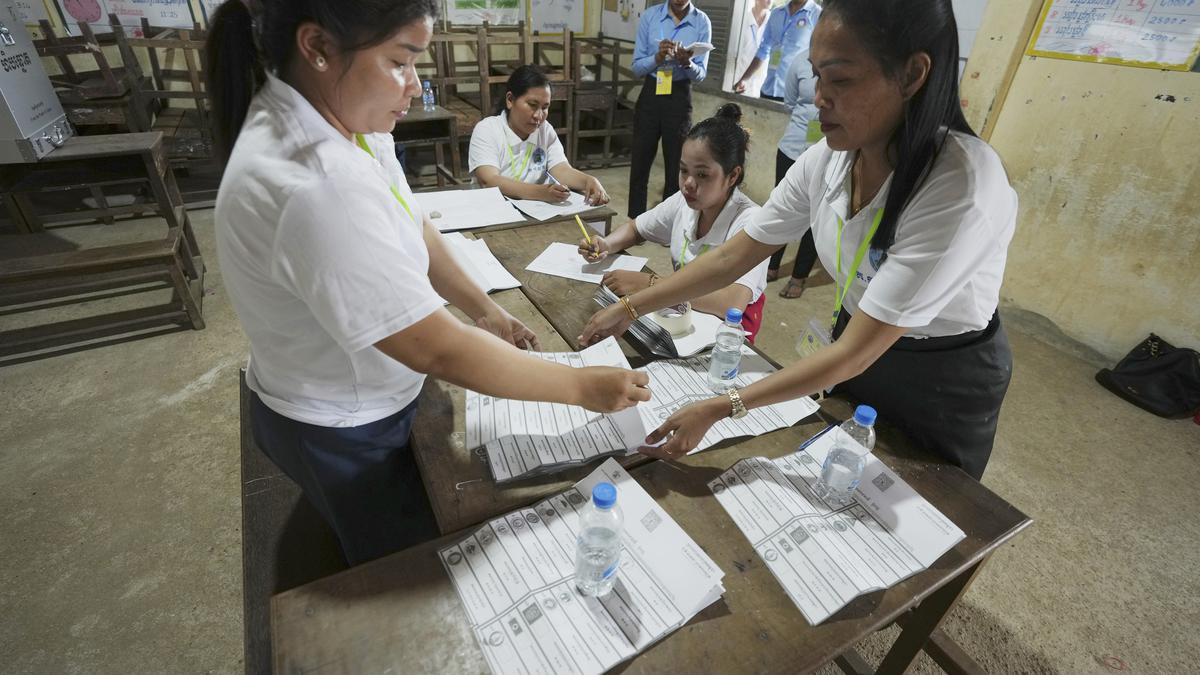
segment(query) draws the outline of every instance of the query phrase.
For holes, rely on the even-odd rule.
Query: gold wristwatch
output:
[[[740,419],[748,415],[748,411],[743,402],[737,389],[735,388],[730,388],[726,390],[726,394],[729,399],[731,407],[730,419]]]

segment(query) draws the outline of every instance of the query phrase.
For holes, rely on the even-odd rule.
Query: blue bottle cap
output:
[[[873,407],[866,405],[860,405],[855,409],[854,418],[857,423],[863,426],[871,426],[875,423],[877,416],[877,412]]]
[[[430,80],[424,80],[422,85],[427,87],[430,86]]]
[[[742,311],[736,308],[731,308],[727,310],[725,318],[727,323],[734,323],[736,324],[741,323],[743,314]]]
[[[602,509],[609,509],[615,504],[617,496],[617,490],[613,484],[606,482],[602,482],[594,486],[592,493],[592,499],[596,507]]]

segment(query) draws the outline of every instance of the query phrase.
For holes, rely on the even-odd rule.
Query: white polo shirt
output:
[[[443,306],[428,280],[428,255],[422,236],[422,213],[407,184],[388,133],[366,136],[377,160],[338,133],[294,88],[271,76],[252,103],[220,185],[215,212],[216,239],[223,280],[251,347],[246,381],[268,407],[291,419],[327,427],[355,426],[382,419],[404,408],[418,396],[425,378],[372,347],[376,341],[409,327]],[[409,215],[388,187],[393,186],[408,204]]]
[[[998,305],[1008,246],[1014,232],[1018,201],[997,153],[983,140],[953,131],[947,139],[931,171],[900,216],[894,243],[883,260],[877,250],[865,255],[845,297],[844,306],[852,315],[861,310],[882,322],[909,329],[909,337],[931,337],[955,335],[985,328]],[[873,200],[852,218],[847,219],[850,197],[850,171],[855,153],[831,151],[823,138],[800,156],[746,231],[762,243],[777,244],[798,240],[811,226],[816,249],[824,267],[842,284],[878,210],[884,207],[891,181],[890,176]],[[838,216],[845,221],[841,242],[841,274],[838,270],[837,247]]]
[[[562,144],[552,125],[545,121],[524,141],[509,127],[506,111],[498,115],[486,118],[477,123],[472,132],[469,153],[469,171],[473,173],[480,166],[495,166],[504,177],[530,183],[546,183],[545,172],[567,161]],[[541,148],[545,156],[545,164],[537,165],[533,155],[537,148]]]
[[[732,195],[718,215],[713,225],[704,237],[697,238],[696,233],[700,212],[689,208],[681,192],[677,192],[654,208],[638,216],[635,221],[637,231],[644,239],[670,247],[673,268],[677,270],[703,253],[724,243],[746,227],[761,208],[736,187]],[[745,274],[735,282],[751,290],[752,296],[749,304],[756,302],[764,291],[767,282],[766,277],[769,260],[765,259],[760,264]]]

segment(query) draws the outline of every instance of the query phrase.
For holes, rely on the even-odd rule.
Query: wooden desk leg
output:
[[[438,187],[440,188],[445,187],[445,178],[441,170],[444,165],[445,155],[441,141],[434,144],[435,152],[435,175]]]
[[[450,152],[451,156],[451,170],[454,176],[455,181],[459,181],[462,177],[462,173],[458,131],[457,118],[452,118],[449,122]]]
[[[35,232],[27,220],[25,214],[18,201],[13,194],[5,192],[2,196],[6,209],[10,218],[18,232],[22,234],[29,234]]]
[[[876,671],[876,675],[901,675],[907,671],[932,634],[967,590],[988,559],[984,559],[968,568],[944,586],[933,593],[918,605],[914,612],[906,621],[902,632],[886,655]]]
[[[26,233],[34,233],[43,232],[45,228],[39,219],[28,195],[23,193],[12,193],[11,198],[15,207],[15,211],[20,213],[18,220],[18,228],[23,224]],[[14,213],[14,218],[18,217]]]

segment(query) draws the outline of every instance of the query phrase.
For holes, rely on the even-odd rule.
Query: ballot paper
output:
[[[602,280],[604,273],[615,270],[639,271],[647,262],[647,258],[627,255],[609,256],[602,260],[594,263],[589,263],[579,254],[577,245],[558,242],[552,243],[527,266],[526,270],[597,284]]]
[[[505,268],[491,252],[485,241],[478,239],[469,239],[460,233],[445,233],[442,238],[449,248],[452,257],[456,260],[466,275],[470,278],[486,293],[520,287],[521,283]]]
[[[596,206],[588,204],[584,195],[576,192],[570,192],[565,201],[557,203],[549,203],[538,200],[513,200],[512,202],[520,211],[537,220],[542,221],[561,216],[584,212],[596,208]]]
[[[486,447],[490,466],[497,481],[501,482],[522,476],[549,472],[565,466],[581,464],[603,456],[625,454],[626,449],[642,444],[645,434],[637,407],[607,415],[588,411],[581,407],[564,404],[510,400],[491,397],[468,391],[466,398],[466,438],[468,448]],[[610,337],[578,353],[531,353],[530,356],[573,367],[606,366],[629,369],[629,364],[615,339]]]
[[[479,228],[494,225],[521,222],[526,219],[503,197],[498,187],[487,188],[422,192],[413,194],[425,215],[440,232]]]
[[[715,48],[713,44],[705,42],[694,42],[683,48],[693,52],[693,57],[711,53]]]
[[[862,481],[850,506],[832,508],[812,492],[825,458],[836,442],[856,443],[841,428],[833,427],[794,453],[772,461],[759,457],[744,459],[709,483],[709,487],[810,624],[819,624],[859,595],[889,587],[925,569],[965,537],[964,532],[872,454],[868,454]]]
[[[675,358],[692,356],[714,345],[717,328],[724,322],[721,318],[693,310],[692,315],[693,326],[688,334],[676,337],[672,335],[649,315],[643,315],[631,324],[627,332],[636,340],[656,355],[666,358]],[[602,308],[619,301],[618,297],[607,287],[599,285],[593,298]]]
[[[440,550],[438,554],[464,606],[474,633],[493,674],[528,673],[597,675],[630,658],[683,625],[723,594],[723,573],[715,563],[618,463],[610,459],[566,492],[488,522],[457,543]],[[574,582],[576,536],[581,510],[587,505],[593,486],[602,481],[612,482],[618,490],[617,502],[624,515],[621,560],[613,590],[599,599],[578,594]]]
[[[627,454],[644,445],[646,435],[682,406],[717,395],[707,388],[708,355],[673,361],[658,361],[638,370],[648,374],[651,400],[615,414],[590,413],[578,407],[561,404],[523,402],[499,399],[468,391],[466,398],[466,438],[469,450],[484,446],[492,476],[499,483],[551,472],[606,456]],[[819,406],[810,397],[801,398],[751,410],[747,416],[737,420],[726,418],[716,423],[692,452],[698,452],[727,439],[761,434],[790,426],[817,411]],[[595,364],[629,368],[615,340],[611,337],[580,353],[542,354],[537,356],[576,367]],[[746,387],[774,370],[764,358],[745,348],[736,387]]]

